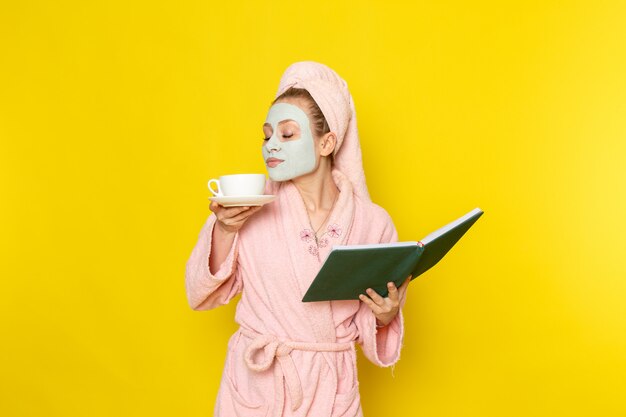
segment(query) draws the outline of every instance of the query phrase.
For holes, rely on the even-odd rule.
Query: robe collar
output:
[[[355,198],[350,180],[340,171],[332,169],[332,177],[340,192],[337,200],[330,215],[326,226],[318,232],[318,242],[315,241],[314,234],[304,202],[296,186],[290,181],[280,183],[277,190],[281,207],[281,221],[289,252],[291,264],[299,293],[297,296],[302,299],[322,265],[332,246],[347,244],[352,228],[355,210]],[[336,337],[330,301],[303,303],[317,342],[336,342]]]

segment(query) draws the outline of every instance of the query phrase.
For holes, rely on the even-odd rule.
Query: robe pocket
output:
[[[359,385],[357,381],[352,388],[347,392],[336,395],[332,411],[331,417],[336,417],[355,416],[360,407]]]
[[[267,404],[261,403],[255,403],[245,398],[239,390],[237,382],[234,377],[236,375],[235,366],[245,366],[243,359],[243,353],[240,348],[241,338],[241,333],[237,332],[229,343],[228,360],[224,379],[226,383],[228,391],[232,400],[232,404],[237,416],[254,417],[264,417],[268,414],[269,408]]]
[[[266,404],[253,404],[246,399],[239,393],[229,375],[226,375],[226,382],[228,391],[232,400],[232,406],[237,416],[254,417],[267,417],[269,409]]]
[[[360,400],[358,374],[356,363],[356,353],[353,349],[349,354],[342,357],[343,363],[343,368],[342,372],[347,376],[348,380],[352,381],[352,385],[350,389],[344,392],[336,394],[331,417],[351,417],[361,415],[359,412],[360,408]]]

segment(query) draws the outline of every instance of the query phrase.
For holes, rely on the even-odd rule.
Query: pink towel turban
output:
[[[334,70],[323,64],[312,61],[300,61],[292,64],[286,69],[281,78],[276,96],[277,97],[291,87],[307,89],[323,113],[331,131],[337,135],[337,142],[334,154],[335,168],[348,177],[352,184],[356,195],[365,200],[370,200],[368,190],[366,185],[356,121],[356,114],[353,100],[346,83]]]

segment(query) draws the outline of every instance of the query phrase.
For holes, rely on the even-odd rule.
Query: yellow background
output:
[[[229,336],[235,329],[234,304],[204,313],[190,310],[184,293],[184,267],[208,213],[206,181],[223,173],[265,172],[260,151],[262,124],[283,70],[294,61],[313,60],[325,63],[347,80],[355,101],[368,183],[373,199],[391,213],[402,240],[415,240],[477,206],[486,212],[439,266],[411,283],[406,309],[406,341],[395,371],[375,367],[359,354],[361,391],[365,416],[626,416],[626,190],[626,3],[619,1],[544,1],[312,2],[14,1],[0,5],[0,227],[1,273],[0,416],[211,416]]]

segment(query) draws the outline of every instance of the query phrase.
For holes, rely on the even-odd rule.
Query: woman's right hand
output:
[[[249,206],[241,207],[224,207],[215,202],[211,202],[209,208],[217,216],[217,226],[224,232],[228,234],[234,234],[242,227],[249,217],[261,209],[262,206],[247,207]]]

